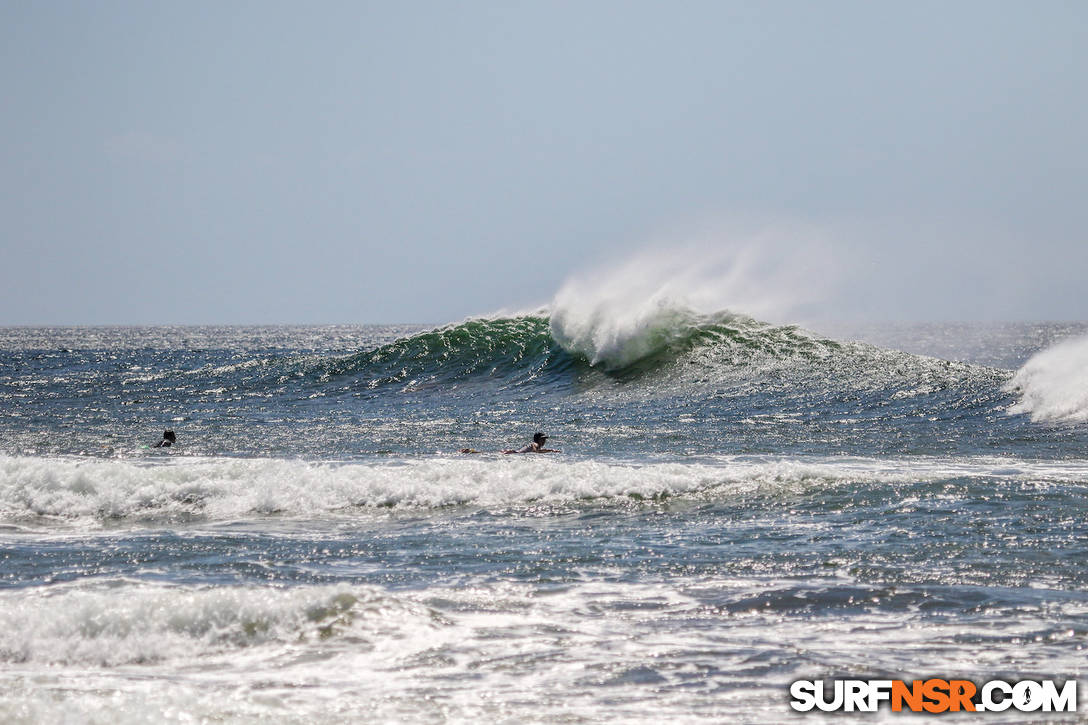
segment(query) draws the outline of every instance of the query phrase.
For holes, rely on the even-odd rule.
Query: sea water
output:
[[[1083,325],[919,325],[814,331],[658,301],[632,317],[602,309],[588,315],[568,306],[439,326],[0,328],[0,721],[7,723],[282,722],[769,722],[809,719],[789,707],[789,682],[800,679],[860,678],[1071,679],[1083,675],[1088,635],[1088,346]],[[503,456],[541,430],[560,454]],[[993,724],[1031,719],[1012,711],[985,716]],[[176,447],[153,448],[165,428],[177,432]]]

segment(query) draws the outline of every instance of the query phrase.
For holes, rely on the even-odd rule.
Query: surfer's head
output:
[[[176,442],[176,437],[175,433],[171,430],[165,430],[163,435],[163,439],[171,442],[172,443]]]
[[[547,438],[542,432],[537,432],[533,437],[533,442],[538,444],[543,445]]]

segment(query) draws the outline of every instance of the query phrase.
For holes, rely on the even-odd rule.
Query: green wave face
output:
[[[452,383],[477,378],[519,378],[567,369],[575,360],[556,344],[549,333],[547,319],[538,315],[493,319],[473,319],[406,337],[373,350],[334,360],[323,365],[319,375],[324,381],[345,376],[355,377],[371,388],[411,382]]]
[[[705,314],[672,307],[623,329],[604,320],[584,320],[575,325],[559,313],[497,318],[478,318],[410,335],[370,351],[311,363],[301,374],[313,386],[341,386],[346,382],[355,391],[392,389],[400,391],[485,386],[495,390],[521,386],[554,390],[574,384],[580,389],[619,384],[695,390],[709,382],[736,384],[746,389],[796,389],[818,387],[898,388],[916,386],[921,382],[940,388],[955,387],[978,376],[993,378],[994,371],[853,343],[841,343],[820,337],[795,326],[777,326],[727,312]]]
[[[821,340],[793,326],[776,327],[747,317],[725,313],[704,315],[682,310],[669,310],[644,324],[621,334],[592,325],[574,332],[557,316],[530,315],[492,319],[477,318],[408,336],[374,350],[320,362],[312,373],[320,383],[351,376],[370,389],[399,384],[454,384],[476,379],[517,383],[535,380],[553,382],[557,376],[595,372],[613,380],[629,381],[649,376],[687,357],[730,368],[752,364],[759,360],[783,360],[824,357],[842,346],[830,340]]]

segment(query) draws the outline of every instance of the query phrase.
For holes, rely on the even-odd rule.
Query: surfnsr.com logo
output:
[[[969,680],[931,678],[927,680],[914,680],[909,683],[901,680],[801,680],[793,682],[790,688],[791,706],[795,711],[806,712],[816,709],[823,711],[875,712],[886,702],[893,712],[936,713],[965,711],[970,712],[1001,712],[1011,709],[1022,712],[1077,712],[1077,681],[1070,679],[1060,686],[1053,680],[989,681],[980,686]]]

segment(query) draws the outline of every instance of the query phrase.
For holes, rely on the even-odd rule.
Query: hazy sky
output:
[[[764,225],[820,240],[837,280],[816,313],[852,319],[1088,319],[1088,2],[1065,2],[664,2],[194,2],[0,1],[0,324],[368,322],[446,322],[474,314],[546,303],[570,275],[624,261],[640,249],[690,249],[692,234],[714,251],[750,244]]]

